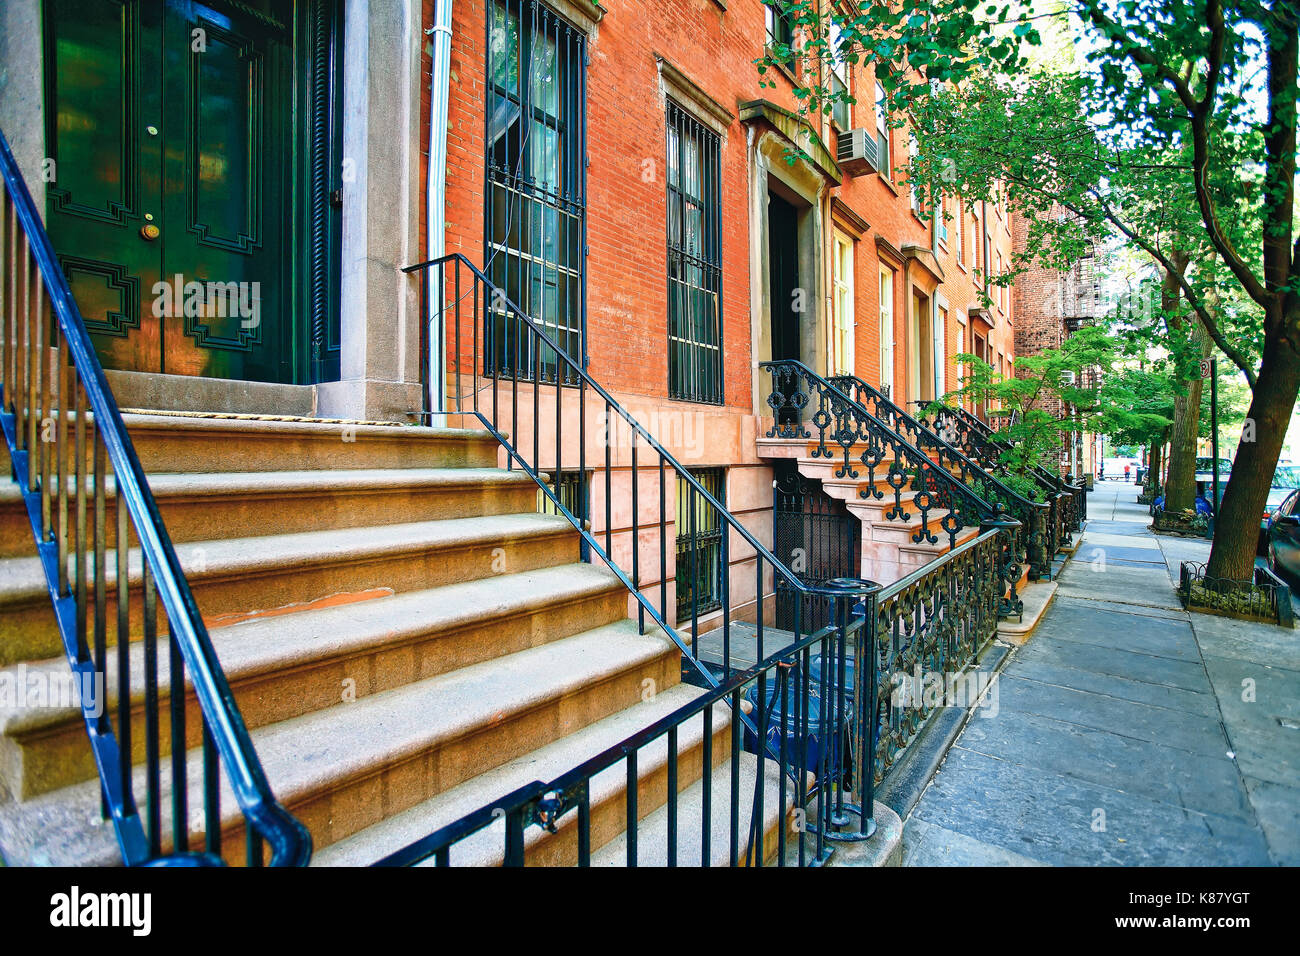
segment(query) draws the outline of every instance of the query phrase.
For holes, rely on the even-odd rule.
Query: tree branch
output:
[[[1097,200],[1105,218],[1109,221],[1137,246],[1147,252],[1167,270],[1177,276],[1178,283],[1185,297],[1218,347],[1241,371],[1252,389],[1256,386],[1256,373],[1242,352],[1226,340],[1214,319],[1200,300],[1187,278],[1178,273],[1173,262],[1157,247],[1136,233],[1105,201],[1094,188],[1089,190]]]
[[[1268,313],[1273,313],[1279,306],[1278,296],[1268,290],[1226,237],[1220,224],[1208,184],[1209,142],[1208,120],[1213,111],[1218,85],[1222,72],[1226,30],[1222,8],[1218,0],[1207,0],[1206,17],[1210,32],[1206,95],[1198,100],[1187,81],[1175,71],[1156,57],[1148,48],[1128,39],[1123,28],[1094,5],[1087,6],[1086,15],[1120,51],[1122,55],[1137,65],[1150,67],[1173,90],[1190,114],[1193,149],[1193,182],[1196,199],[1212,245],[1249,295]]]

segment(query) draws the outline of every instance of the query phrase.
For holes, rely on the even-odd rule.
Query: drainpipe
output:
[[[936,293],[931,299],[931,321],[932,339],[931,343],[932,359],[932,390],[937,401],[941,396],[939,385],[941,376],[940,363],[946,362],[946,341],[941,344],[940,335],[940,316],[939,297],[940,287],[936,285]],[[942,202],[935,204],[935,215],[932,220],[932,253],[937,267],[939,263],[939,234],[942,212]],[[946,337],[946,329],[941,331]]]
[[[433,25],[427,32],[432,38],[430,103],[431,101],[427,177],[427,240],[426,259],[437,259],[445,254],[445,205],[447,142],[452,0],[435,0]],[[441,310],[435,302],[431,270],[425,270],[428,331],[427,403],[431,415],[430,424],[444,425],[447,417],[439,412],[445,408],[445,344],[443,335]]]

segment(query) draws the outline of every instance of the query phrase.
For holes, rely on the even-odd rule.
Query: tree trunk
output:
[[[1195,509],[1195,463],[1199,430],[1203,382],[1198,373],[1197,377],[1186,383],[1186,394],[1174,396],[1174,418],[1170,440],[1169,475],[1166,487],[1164,510],[1173,512]],[[1192,342],[1199,344],[1199,358],[1208,358],[1213,344],[1203,325],[1197,321],[1192,331]]]
[[[1144,490],[1147,496],[1152,498],[1157,495],[1161,482],[1161,473],[1163,466],[1163,458],[1164,438],[1162,434],[1159,439],[1151,444],[1149,455],[1149,467]]]
[[[1300,389],[1300,356],[1285,338],[1280,341],[1266,341],[1260,370],[1246,421],[1215,526],[1215,533],[1207,570],[1208,576],[1245,581],[1252,578],[1259,526],[1287,429]],[[1247,441],[1252,427],[1254,441]]]
[[[1169,473],[1164,488],[1163,510],[1173,512],[1195,509],[1195,457],[1202,381],[1197,377],[1185,383],[1186,394],[1174,397],[1174,419],[1171,433],[1168,463]],[[1161,306],[1169,334],[1181,338],[1187,336],[1186,321],[1177,314],[1181,298],[1178,279],[1185,271],[1188,259],[1187,254],[1175,249],[1170,255],[1170,260],[1175,269],[1167,269],[1163,277],[1161,295]]]

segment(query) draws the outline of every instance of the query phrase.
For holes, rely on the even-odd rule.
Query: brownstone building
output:
[[[1018,319],[1014,339],[1015,354],[1022,356],[1035,355],[1050,349],[1057,349],[1080,326],[1093,324],[1102,313],[1097,250],[1091,249],[1068,270],[1055,270],[1033,263],[1017,278],[1013,296]],[[1072,475],[1095,475],[1097,467],[1096,435],[1079,431],[1068,434],[1058,447],[1058,464],[1063,475],[1067,471]],[[1023,253],[1027,231],[1020,217],[1013,215],[1015,251],[1018,255]],[[1064,410],[1059,399],[1053,396],[1043,406],[1054,414],[1060,415]],[[1086,374],[1099,375],[1103,370],[1087,370]]]
[[[885,119],[872,70],[828,63],[857,102],[810,121],[797,113],[794,73],[778,69],[765,89],[754,62],[773,39],[791,39],[789,23],[759,0],[591,3],[586,0],[470,0],[454,5],[448,114],[446,249],[483,264],[492,281],[571,344],[584,343],[589,372],[642,420],[662,423],[668,451],[709,477],[727,503],[764,541],[771,541],[773,464],[756,442],[766,428],[771,379],[757,366],[774,358],[797,358],[818,374],[855,373],[906,406],[957,388],[957,353],[971,351],[1007,372],[1014,354],[1015,297],[994,288],[992,309],[979,306],[978,276],[1008,267],[1012,248],[1011,217],[1003,205],[966,206],[946,196],[944,217],[925,217],[905,181],[910,137]],[[846,141],[856,132],[870,139],[873,159],[863,164]],[[566,460],[576,460],[577,426],[565,421]],[[627,521],[612,530],[622,554],[631,551]],[[735,577],[748,581],[743,552],[733,556]],[[616,480],[630,489],[630,462],[622,461]],[[601,503],[594,502],[594,526],[601,531]],[[426,93],[421,122],[430,122]]]

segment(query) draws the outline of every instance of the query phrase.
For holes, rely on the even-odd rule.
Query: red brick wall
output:
[[[766,30],[760,0],[729,0],[726,11],[714,0],[603,0],[607,11],[591,44],[587,80],[588,172],[588,334],[592,375],[612,389],[667,399],[665,196],[663,173],[666,117],[658,92],[655,53],[660,53],[733,114],[741,102],[764,98],[791,109],[798,106],[786,77],[777,75],[778,89],[761,89],[753,60],[761,55]],[[460,0],[454,8],[448,143],[447,248],[481,264],[483,256],[483,139],[485,0]],[[737,119],[730,127],[722,152],[723,261],[722,288],[725,399],[728,406],[749,410],[751,401],[750,234],[746,129]],[[858,375],[878,383],[880,357],[877,235],[900,250],[906,243],[930,247],[930,225],[914,216],[901,172],[895,172],[895,188],[878,176],[848,177],[833,193],[870,224],[855,249],[855,349]],[[966,214],[965,271],[957,265],[952,241],[938,256],[945,278],[940,290],[951,306],[947,324],[948,388],[957,387],[957,369],[950,356],[970,348],[969,325],[959,326],[955,315],[975,305],[973,220]],[[905,391],[909,303],[905,299],[903,269],[895,273],[895,382]],[[852,85],[859,102],[852,107],[852,126],[874,127],[874,80],[869,70],[857,70]],[[1013,354],[1012,317],[994,308],[993,353]],[[1008,222],[989,211],[991,242],[1010,261],[1011,235]],[[427,143],[429,58],[426,42],[421,143]],[[908,135],[893,131],[895,169],[906,163]],[[423,0],[425,24],[431,23],[432,0]],[[834,134],[825,125],[821,133],[833,150]],[[654,170],[653,181],[644,181],[645,169]]]

